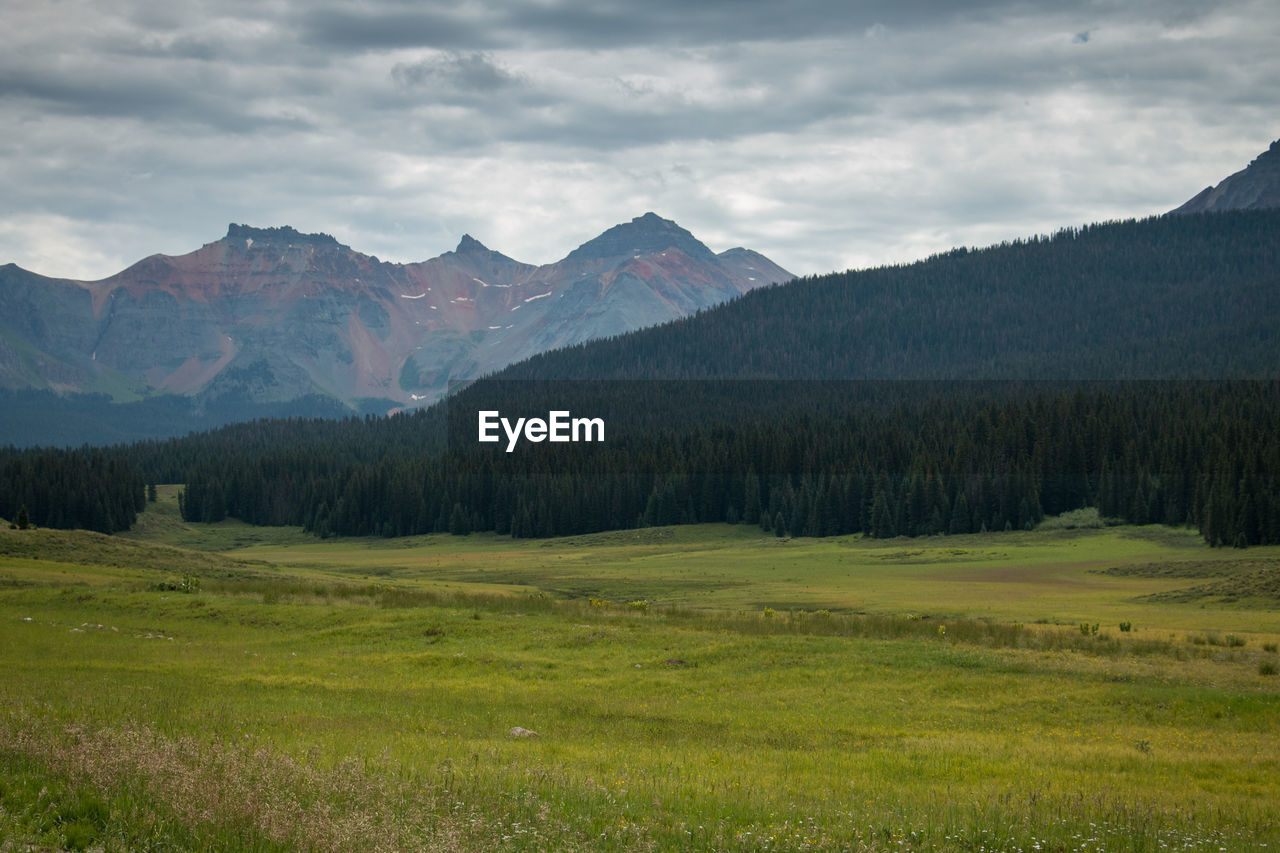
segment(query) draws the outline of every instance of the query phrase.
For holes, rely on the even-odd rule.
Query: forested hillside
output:
[[[820,379],[993,378],[1086,379],[1274,377],[1280,369],[1280,210],[1260,210],[1164,217],[1065,229],[1054,235],[977,250],[958,249],[917,263],[804,278],[787,285],[757,290],[725,306],[649,330],[541,354],[497,374],[504,378],[646,378],[763,377]]]

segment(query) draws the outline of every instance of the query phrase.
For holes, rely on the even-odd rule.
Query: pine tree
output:
[[[452,535],[459,536],[468,535],[471,529],[468,515],[463,509],[460,503],[455,503],[450,517],[449,526],[449,531]]]
[[[906,523],[904,532],[911,536],[924,535],[927,531],[927,518],[929,513],[927,506],[927,496],[924,480],[918,470],[912,475],[908,491]]]
[[[748,469],[746,476],[745,488],[744,509],[742,519],[745,524],[755,524],[759,522],[761,511],[760,485],[758,476],[753,467]]]
[[[958,494],[953,507],[948,530],[949,534],[966,534],[972,531],[969,505],[963,488]]]
[[[892,538],[898,534],[894,526],[893,515],[889,507],[888,497],[884,491],[877,490],[873,503],[871,536],[875,538]]]

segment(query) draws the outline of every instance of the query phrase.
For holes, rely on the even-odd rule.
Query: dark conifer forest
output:
[[[0,515],[10,518],[23,503],[37,524],[119,529],[133,520],[104,478],[140,507],[143,482],[183,482],[182,513],[190,522],[236,518],[259,525],[300,525],[320,536],[490,532],[519,537],[545,537],[641,526],[717,521],[757,525],[780,536],[953,534],[1032,527],[1046,516],[1092,505],[1109,520],[1196,526],[1214,546],[1280,542],[1280,211],[1255,211],[1173,217],[1091,226],[977,251],[959,250],[911,265],[828,275],[754,292],[724,306],[661,327],[538,356],[470,387],[432,409],[385,418],[258,420],[183,438],[75,453],[10,450],[0,454]],[[475,443],[476,412],[484,408],[527,417],[562,408],[607,421],[604,445],[524,444],[514,449]],[[85,521],[86,505],[101,503],[110,521]]]
[[[298,524],[320,535],[398,535],[489,530],[518,537],[558,536],[640,526],[722,521],[760,525],[783,536],[825,536],[862,532],[877,538],[1029,528],[1048,515],[1093,505],[1106,517],[1131,523],[1192,524],[1213,544],[1240,546],[1280,541],[1280,432],[1271,426],[1280,418],[1280,382],[1232,382],[1142,382],[1036,393],[1023,386],[893,405],[868,404],[851,393],[835,413],[826,383],[812,383],[813,405],[795,398],[787,411],[748,421],[713,421],[672,430],[623,430],[600,448],[546,444],[420,453],[409,452],[403,438],[416,433],[428,442],[432,427],[428,413],[380,422],[312,423],[326,435],[305,446],[249,445],[254,424],[230,429],[219,442],[191,438],[131,451],[138,467],[165,479],[186,481],[182,514],[193,522],[235,517],[256,524]],[[757,384],[736,383],[749,410]],[[635,399],[646,419],[656,401]]]
[[[144,483],[137,468],[119,454],[98,449],[85,448],[80,450],[48,450],[0,453],[0,517],[17,520],[22,509],[26,509],[29,522],[37,526],[60,528],[81,528],[107,533],[126,530],[133,525],[145,502]]]

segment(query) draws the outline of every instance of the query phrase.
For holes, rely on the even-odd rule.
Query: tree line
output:
[[[364,458],[309,447],[260,445],[257,453],[222,454],[214,445],[183,448],[189,467],[181,511],[190,522],[234,517],[256,524],[297,524],[319,535],[402,535],[489,530],[518,537],[559,536],[641,526],[709,522],[758,524],[783,536],[826,536],[861,532],[878,538],[1031,528],[1045,516],[1089,506],[1120,522],[1195,525],[1212,545],[1245,545],[1280,543],[1280,432],[1258,426],[1280,422],[1280,385],[1272,381],[1112,383],[1041,393],[1016,385],[999,394],[985,392],[875,405],[851,396],[842,411],[833,411],[829,386],[814,383],[812,406],[797,397],[785,412],[760,406],[754,382],[728,384],[724,393],[742,395],[736,410],[760,412],[758,419],[708,420],[667,430],[619,428],[605,446],[523,445],[514,453],[455,442],[443,451],[408,453],[396,427],[423,429],[424,417],[374,422],[348,421]],[[632,407],[645,425],[662,408],[650,396],[615,402],[615,413]],[[630,391],[643,383],[616,386]]]

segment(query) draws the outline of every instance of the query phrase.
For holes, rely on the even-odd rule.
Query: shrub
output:
[[[1262,647],[1264,651],[1271,653],[1276,653],[1278,647],[1276,643],[1264,643]]]
[[[1277,667],[1275,663],[1271,661],[1264,661],[1259,664],[1258,670],[1260,675],[1267,676],[1272,676],[1277,674]]]
[[[1087,528],[1103,528],[1105,524],[1096,507],[1087,507],[1063,513],[1057,516],[1044,518],[1035,528],[1039,530],[1063,530]]]
[[[152,588],[157,591],[169,591],[193,594],[200,591],[200,579],[194,575],[184,574],[181,578],[162,581],[153,584]]]
[[[649,609],[649,602],[646,600],[636,600],[628,602],[626,606],[630,610],[645,612]]]

